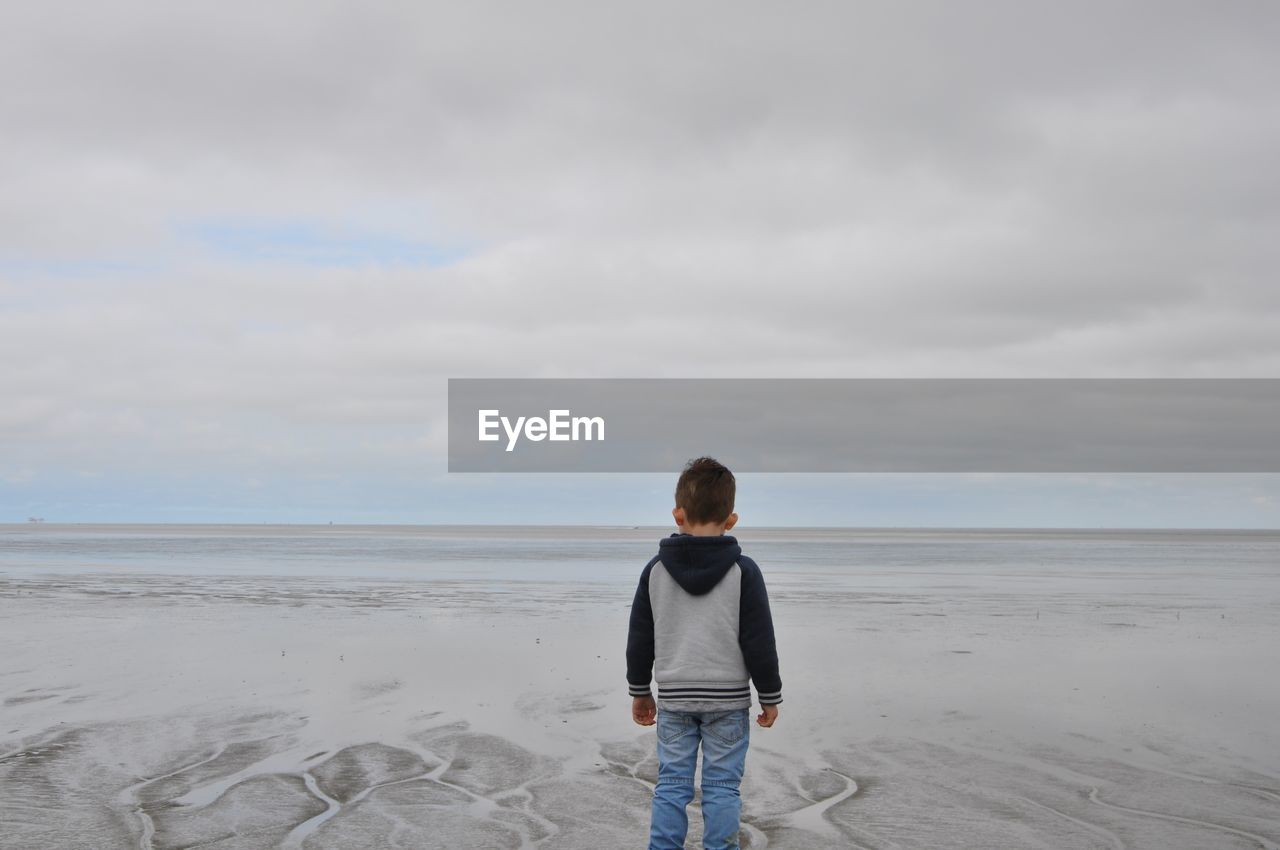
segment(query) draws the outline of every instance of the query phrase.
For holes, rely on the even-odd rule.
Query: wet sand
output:
[[[632,579],[609,573],[596,581],[544,581],[529,575],[440,580],[301,576],[171,575],[114,568],[78,572],[0,571],[0,848],[590,848],[643,846],[656,767],[653,733],[630,724],[622,658]],[[1144,576],[1102,564],[1087,573],[1045,565],[997,575],[979,562],[936,571],[768,571],[782,657],[786,700],[776,729],[753,729],[744,796],[744,846],[752,848],[1280,848],[1280,577],[1275,566],[1216,565],[1208,559]],[[695,805],[689,846],[700,846]]]

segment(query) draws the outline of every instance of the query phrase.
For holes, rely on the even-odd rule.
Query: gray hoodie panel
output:
[[[654,618],[654,678],[657,685],[659,706],[671,710],[700,711],[736,709],[750,707],[749,675],[739,643],[739,624],[742,575],[740,567],[734,563],[710,591],[701,595],[690,594],[679,585],[662,563],[653,566],[649,579],[649,592]]]

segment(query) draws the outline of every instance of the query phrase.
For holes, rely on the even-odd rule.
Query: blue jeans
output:
[[[749,740],[749,708],[698,713],[675,712],[659,709],[657,715],[659,773],[652,804],[650,850],[683,850],[688,827],[687,804],[693,799],[695,768],[700,743],[702,748],[702,810],[704,825],[704,847],[710,850],[738,850],[741,803],[739,788],[743,775]]]

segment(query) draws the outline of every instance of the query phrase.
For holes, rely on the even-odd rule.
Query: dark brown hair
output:
[[[699,457],[688,462],[680,476],[675,491],[675,506],[684,509],[686,522],[695,525],[724,522],[733,512],[736,492],[736,481],[731,471],[711,457]]]

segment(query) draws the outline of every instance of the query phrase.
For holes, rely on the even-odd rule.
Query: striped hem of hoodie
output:
[[[664,686],[661,682],[658,686],[658,698],[667,701],[739,701],[745,698],[750,701],[750,687],[746,684],[739,686],[709,685],[700,685],[688,683],[678,683]]]

